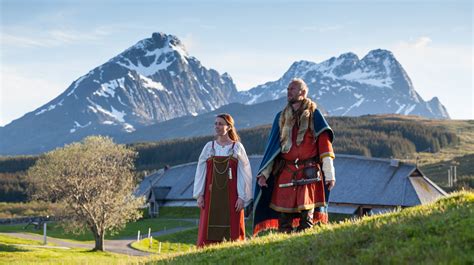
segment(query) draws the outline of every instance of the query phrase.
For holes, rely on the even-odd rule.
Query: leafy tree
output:
[[[134,187],[134,160],[137,154],[123,145],[114,144],[110,138],[99,136],[91,136],[86,138],[80,143],[74,143],[47,153],[40,157],[36,163],[28,172],[30,183],[30,192],[33,199],[41,199],[59,203],[64,207],[60,208],[61,223],[66,230],[79,233],[89,228],[95,238],[95,245],[94,250],[104,251],[104,237],[107,232],[113,232],[123,228],[128,221],[135,220],[142,216],[138,209],[143,203],[143,199],[135,198],[132,194]]]

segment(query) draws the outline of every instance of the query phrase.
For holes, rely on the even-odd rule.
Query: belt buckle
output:
[[[294,164],[297,170],[298,169],[299,169],[298,163],[299,159],[298,157],[294,162]]]

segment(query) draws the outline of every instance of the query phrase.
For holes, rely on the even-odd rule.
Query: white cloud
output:
[[[179,38],[181,40],[189,54],[193,54],[192,51],[199,49],[199,41],[195,38],[196,37],[192,34],[189,33],[184,36]]]
[[[0,40],[0,45],[3,47],[11,47],[15,48],[19,46],[22,47],[45,47],[50,48],[77,42],[97,41],[111,34],[111,31],[105,27],[99,27],[91,31],[84,32],[67,29],[54,29],[39,31],[22,27],[4,27],[2,30],[2,37]]]
[[[13,67],[2,65],[0,76],[1,81],[0,104],[0,126],[3,126],[9,123],[14,119],[16,119],[48,102],[58,95],[58,90],[60,91],[65,86],[50,81],[37,78],[33,78],[19,73]]]
[[[416,48],[424,48],[428,46],[432,41],[429,37],[421,37],[419,38],[418,38],[416,42],[412,45]]]

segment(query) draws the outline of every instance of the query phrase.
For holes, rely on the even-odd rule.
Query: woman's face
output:
[[[227,134],[230,128],[230,126],[228,126],[226,122],[223,118],[219,117],[216,117],[215,124],[215,131],[217,136],[223,136]]]

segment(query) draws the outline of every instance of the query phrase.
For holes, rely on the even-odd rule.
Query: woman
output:
[[[215,123],[215,129],[216,139],[207,143],[203,149],[199,158],[195,176],[193,197],[197,199],[197,205],[201,208],[197,244],[198,248],[209,244],[223,241],[236,240],[243,240],[245,237],[244,214],[243,208],[249,203],[252,197],[252,176],[250,164],[244,148],[236,131],[233,118],[228,114],[221,114],[216,116]]]

